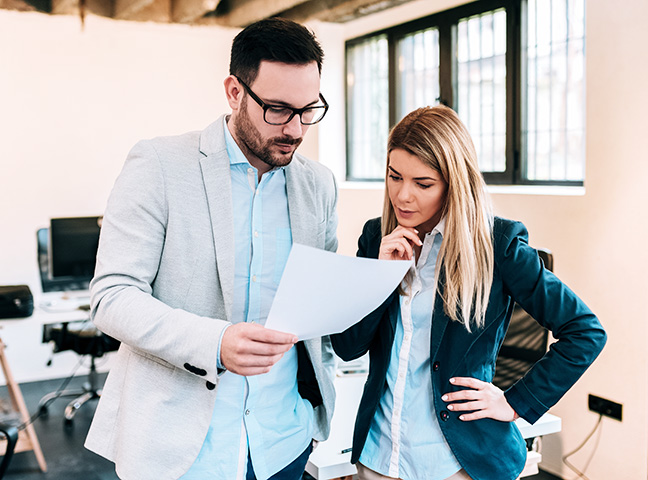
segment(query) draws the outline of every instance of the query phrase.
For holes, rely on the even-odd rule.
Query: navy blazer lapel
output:
[[[314,181],[312,172],[301,163],[298,158],[293,158],[290,164],[285,167],[287,196],[290,222],[293,242],[311,246],[316,246],[316,240],[317,230],[314,199],[315,195]]]
[[[200,163],[211,222],[216,255],[216,260],[221,291],[223,296],[227,319],[231,320],[234,288],[234,235],[230,164],[226,149],[223,128],[223,116],[201,133],[200,148],[205,157],[201,159]]]
[[[430,355],[431,360],[435,359],[446,329],[450,321],[444,310],[443,300],[442,295],[443,291],[444,277],[443,272],[440,272],[436,289],[432,322],[431,342]]]

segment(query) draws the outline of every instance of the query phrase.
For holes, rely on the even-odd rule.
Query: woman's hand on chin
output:
[[[414,258],[413,245],[421,246],[422,243],[418,235],[418,231],[411,227],[398,226],[389,234],[382,238],[379,251],[379,259],[384,260],[410,260]]]

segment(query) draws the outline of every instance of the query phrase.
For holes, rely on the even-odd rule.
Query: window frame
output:
[[[348,106],[349,96],[347,52],[349,48],[370,38],[385,34],[388,42],[388,82],[389,126],[390,130],[397,122],[397,42],[401,37],[432,27],[437,28],[439,32],[439,80],[440,102],[457,110],[454,94],[457,84],[457,74],[453,60],[453,55],[456,50],[456,34],[458,22],[464,18],[502,8],[506,10],[506,147],[505,171],[500,172],[481,172],[486,182],[491,185],[583,186],[584,181],[564,180],[529,180],[523,177],[522,152],[522,129],[524,124],[523,111],[525,84],[526,52],[524,48],[527,33],[523,19],[526,12],[527,0],[479,0],[469,3],[350,39],[345,42],[345,87],[346,177],[347,181],[382,182],[383,179],[351,177],[351,160],[349,144],[350,132],[350,114]]]

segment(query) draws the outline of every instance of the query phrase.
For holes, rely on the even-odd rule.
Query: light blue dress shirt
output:
[[[406,480],[443,480],[462,469],[452,453],[440,429],[435,412],[432,393],[430,350],[434,298],[436,293],[436,282],[435,273],[437,257],[441,246],[446,219],[442,219],[432,232],[426,235],[417,264],[409,271],[410,284],[404,288],[409,294],[400,296],[400,308],[386,381],[387,386],[371,425],[365,445],[359,460],[365,466],[383,475]]]
[[[208,433],[198,457],[189,471],[183,476],[182,480],[243,479],[246,473],[248,450],[257,480],[265,480],[288,465],[306,449],[312,440],[314,425],[314,417],[312,405],[299,395],[297,387],[297,352],[293,347],[267,374],[245,377],[228,372],[222,375],[218,384],[216,403]],[[258,171],[251,166],[232,137],[225,122],[225,138],[230,164],[234,218],[235,269],[232,323],[247,322],[265,323],[292,245],[284,168],[277,168],[265,173],[258,181]]]

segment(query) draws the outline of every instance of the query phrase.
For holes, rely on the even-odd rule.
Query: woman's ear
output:
[[[233,112],[239,110],[241,106],[241,102],[243,95],[243,90],[237,78],[230,74],[224,81],[225,92],[227,100]]]

